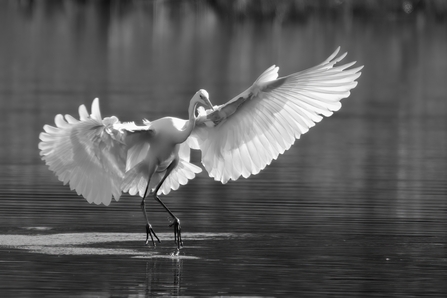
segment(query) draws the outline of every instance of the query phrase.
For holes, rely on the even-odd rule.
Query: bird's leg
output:
[[[161,242],[156,234],[152,228],[151,224],[149,222],[148,217],[146,211],[145,204],[145,200],[146,196],[149,186],[149,181],[143,198],[141,203],[141,207],[143,211],[144,216],[146,221],[146,231],[147,235],[145,244],[147,245],[149,241],[149,236],[151,237],[152,243],[155,248],[155,242],[153,237],[155,237],[159,243]]]
[[[164,208],[171,216],[173,219],[173,223],[168,226],[170,227],[174,226],[174,240],[177,244],[179,250],[183,245],[183,243],[181,235],[181,227],[179,218],[176,217],[167,207],[160,199],[157,195],[157,192],[155,192],[154,197]]]
[[[174,169],[178,162],[178,160],[174,160],[171,164],[167,169],[167,170],[164,176],[156,188],[154,192],[154,199],[160,203],[166,211],[170,214],[173,219],[173,223],[169,225],[170,227],[174,226],[174,240],[177,245],[177,246],[179,250],[183,246],[183,242],[181,236],[181,230],[180,221],[167,207],[160,199],[157,194],[161,186],[172,170],[173,169]]]

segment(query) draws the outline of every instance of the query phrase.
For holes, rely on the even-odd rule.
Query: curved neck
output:
[[[193,99],[190,103],[189,106],[188,110],[189,118],[186,122],[181,132],[180,143],[184,142],[189,137],[193,130],[195,126],[196,118],[195,113],[198,103],[198,102]]]
[[[195,125],[195,123],[196,118],[195,114],[198,104],[198,102],[193,98],[190,102],[188,110],[189,120],[190,121],[194,122]]]

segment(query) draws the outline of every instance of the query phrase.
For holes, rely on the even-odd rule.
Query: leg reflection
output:
[[[181,283],[182,263],[182,259],[177,258],[173,258],[175,259],[172,259],[172,265],[174,276],[173,278],[174,282],[173,284],[174,286],[175,293],[172,294],[177,296],[180,295]]]
[[[183,260],[179,258],[175,258],[157,259],[152,259],[146,262],[145,296],[162,295],[177,296],[181,295],[181,287]]]

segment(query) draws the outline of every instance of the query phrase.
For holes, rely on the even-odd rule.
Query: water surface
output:
[[[447,84],[447,30],[444,22],[415,14],[402,17],[367,18],[317,15],[296,21],[235,19],[222,15],[211,5],[183,5],[180,9],[161,1],[150,5],[105,8],[98,4],[79,5],[69,1],[62,5],[14,5],[9,2],[0,11],[0,103],[1,117],[0,176],[0,291],[4,297],[60,296],[89,297],[171,295],[241,295],[278,296],[294,294],[306,297],[338,296],[342,297],[391,296],[444,296],[447,292],[444,280],[447,272]],[[126,195],[108,207],[91,205],[59,182],[40,160],[37,148],[38,136],[44,124],[51,123],[57,113],[76,115],[78,106],[99,97],[103,116],[116,115],[122,120],[153,119],[168,115],[186,118],[189,99],[200,88],[208,89],[212,102],[219,105],[247,88],[263,70],[273,64],[280,65],[280,76],[320,63],[339,45],[349,53],[347,58],[365,66],[358,86],[336,114],[315,126],[288,151],[258,175],[222,185],[203,174],[163,199],[182,221],[185,246],[177,257],[167,214],[152,200],[148,208],[152,224],[163,242],[155,248],[144,246],[145,231],[138,198]],[[194,153],[196,164],[201,157]]]

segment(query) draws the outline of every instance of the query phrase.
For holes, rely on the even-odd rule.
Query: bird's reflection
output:
[[[176,255],[170,259],[152,259],[146,262],[146,270],[145,281],[146,285],[145,289],[145,293],[147,296],[151,296],[154,294],[167,291],[170,295],[175,296],[180,295],[181,287],[182,274],[183,264],[183,260],[180,258],[174,257],[180,254],[178,250],[177,250],[172,253]]]
[[[178,295],[180,294],[181,280],[182,268],[183,264],[182,263],[183,261],[179,258],[173,258],[171,262],[172,266],[173,274],[173,295]]]

